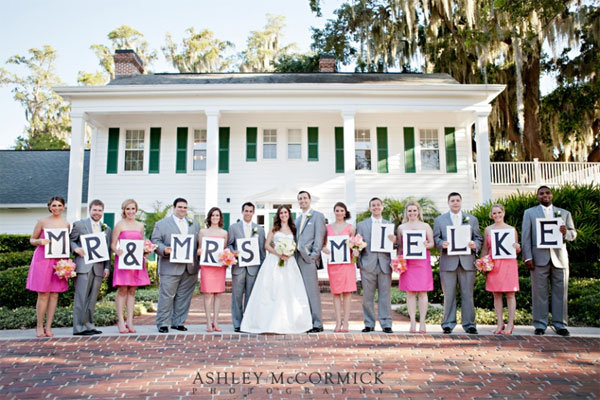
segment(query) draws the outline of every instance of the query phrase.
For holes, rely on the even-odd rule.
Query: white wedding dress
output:
[[[278,266],[279,257],[267,252],[266,257],[259,271],[248,302],[240,327],[242,332],[257,333],[276,333],[283,334],[304,333],[312,328],[312,319],[307,295],[299,268],[294,257],[289,258],[283,267]],[[293,239],[293,235],[287,235],[277,231],[274,236],[274,242],[284,237]]]

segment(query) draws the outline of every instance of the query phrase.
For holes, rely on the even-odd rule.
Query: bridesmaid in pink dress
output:
[[[204,303],[207,325],[206,332],[221,332],[218,322],[222,294],[225,290],[226,266],[219,267],[204,265],[200,265],[201,269],[200,274],[200,289],[204,297]],[[224,223],[222,212],[219,208],[214,207],[209,210],[205,225],[207,228],[201,229],[198,238],[199,242],[198,247],[198,255],[201,256],[202,252],[202,237],[223,238],[226,245],[228,238],[227,231],[223,229]]]
[[[357,290],[356,279],[355,264],[351,263],[343,264],[328,264],[327,269],[329,280],[330,290],[333,296],[336,324],[334,332],[349,332],[349,322],[351,298],[351,294]],[[351,216],[344,203],[339,202],[334,205],[335,223],[327,225],[325,242],[327,245],[327,236],[333,236],[344,235],[353,236],[356,234],[354,227],[346,222]],[[324,246],[323,252],[330,255],[330,250]],[[341,311],[343,308],[343,316]]]
[[[418,294],[419,316],[419,320],[420,324],[419,333],[426,333],[426,323],[425,321],[428,308],[428,298],[427,291],[433,290],[433,277],[432,273],[429,249],[434,248],[433,232],[431,228],[423,219],[420,204],[415,201],[409,201],[406,205],[402,223],[398,228],[397,234],[400,252],[402,249],[402,230],[424,230],[426,234],[426,239],[424,243],[426,250],[426,259],[412,259],[406,260],[406,271],[402,273],[399,279],[399,289],[407,292],[407,303],[410,319],[410,333],[416,333],[416,310],[417,296]]]
[[[58,296],[59,292],[64,292],[68,290],[68,280],[60,278],[54,274],[54,266],[61,260],[54,258],[45,258],[45,247],[50,241],[44,237],[44,229],[61,228],[70,228],[69,223],[62,218],[62,213],[65,207],[65,201],[61,196],[56,196],[49,199],[48,206],[51,216],[40,219],[34,228],[33,233],[30,239],[30,243],[36,247],[28,273],[26,288],[30,290],[38,293],[36,305],[36,313],[37,317],[36,334],[37,337],[53,337],[51,327],[54,315],[57,305]],[[46,322],[44,328],[44,317],[46,317]]]
[[[145,262],[143,260],[143,269],[139,270],[119,269],[119,258],[125,253],[118,247],[119,239],[143,240],[144,236],[144,225],[134,219],[138,211],[138,205],[136,201],[132,199],[127,199],[122,204],[122,220],[117,223],[112,233],[111,248],[115,254],[115,264],[113,274],[113,287],[117,287],[117,295],[115,301],[118,321],[117,324],[120,333],[135,333],[136,331],[133,326],[133,317],[135,302],[135,293],[138,286],[145,286],[150,284]],[[125,323],[123,312],[123,306],[126,306],[127,318]]]
[[[516,308],[516,301],[515,292],[519,291],[518,264],[516,259],[502,259],[498,260],[494,260],[494,266],[493,270],[487,273],[486,286],[486,290],[492,292],[494,297],[494,306],[497,316],[498,324],[494,334],[512,334],[514,326],[514,319]],[[513,245],[518,254],[521,250],[518,240],[518,234],[515,228],[509,225],[504,222],[505,210],[501,204],[496,204],[491,207],[490,216],[494,221],[494,224],[485,228],[484,236],[485,238],[481,254],[481,258],[488,254],[491,244],[491,230],[496,229],[515,229],[515,242]],[[503,320],[503,303],[502,296],[503,292],[506,296],[508,312],[508,321],[505,327]]]

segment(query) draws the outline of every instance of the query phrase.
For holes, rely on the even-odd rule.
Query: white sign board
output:
[[[119,247],[123,252],[119,259],[118,265],[118,269],[135,270],[139,270],[143,269],[143,261],[144,241],[140,240],[120,239],[119,242]]]
[[[560,226],[565,224],[559,216],[558,218],[536,218],[536,244],[537,248],[544,249],[562,248],[563,244],[563,236],[560,230]]]
[[[44,246],[45,254],[45,258],[69,258],[70,254],[70,244],[69,233],[67,228],[54,228],[50,229],[44,229],[44,237],[49,240],[50,240],[49,244]]]
[[[194,235],[172,234],[171,237],[171,241],[170,245],[171,249],[170,257],[169,261],[173,263],[181,263],[190,264],[194,262]]]
[[[85,264],[92,264],[106,261],[110,259],[106,235],[103,233],[94,233],[90,234],[85,234],[80,236],[81,245],[85,253],[83,259]]]
[[[253,266],[260,265],[260,251],[259,246],[258,237],[252,237],[248,238],[236,239],[236,244],[238,252],[238,266],[241,267]]]
[[[471,240],[471,229],[470,225],[462,225],[458,226],[447,226],[447,240],[449,243],[447,250],[447,255],[467,255],[471,254],[471,250],[468,246],[468,244]]]
[[[516,238],[514,229],[493,229],[490,231],[491,239],[490,254],[493,259],[517,259],[517,254],[516,249],[514,246]]]
[[[201,250],[200,265],[215,266],[219,267],[223,266],[219,261],[219,256],[224,250],[224,238],[202,237],[201,244]]]
[[[424,243],[426,239],[426,230],[402,230],[402,245],[403,257],[405,259],[426,259],[426,249]]]
[[[349,235],[337,235],[333,236],[327,236],[327,247],[331,252],[329,257],[328,264],[350,264],[352,259],[351,254],[351,250],[349,246]]]
[[[390,240],[388,236],[394,234],[394,224],[373,224],[372,228],[370,246],[370,252],[381,252],[392,253],[394,249],[393,248],[394,243]]]

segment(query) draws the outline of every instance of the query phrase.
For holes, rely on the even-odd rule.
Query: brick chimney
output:
[[[325,56],[325,55],[320,57],[319,62],[319,72],[324,73],[331,73],[335,72],[335,58],[331,56]]]
[[[138,75],[144,73],[144,69],[143,64],[141,60],[134,50],[126,49],[124,50],[116,50],[114,55],[115,73],[115,77],[119,76],[132,75]]]

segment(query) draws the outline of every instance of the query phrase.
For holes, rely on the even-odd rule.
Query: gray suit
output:
[[[303,280],[309,301],[313,326],[315,328],[322,328],[323,326],[321,309],[320,294],[317,271],[317,265],[319,264],[321,248],[323,248],[326,229],[324,214],[311,209],[308,213],[312,216],[307,219],[301,230],[300,226],[302,219],[302,214],[297,218],[295,222],[297,230],[296,235],[297,250],[295,255]]]
[[[467,255],[448,255],[446,250],[442,248],[442,243],[447,240],[446,227],[454,225],[449,211],[448,212],[437,217],[434,222],[433,234],[436,248],[441,249],[440,268],[440,276],[442,288],[444,295],[444,317],[441,327],[453,329],[456,325],[456,285],[458,280],[461,292],[461,304],[462,326],[465,331],[471,327],[476,328],[473,298],[473,291],[476,273],[476,269],[474,265],[475,257],[474,253]],[[468,218],[471,229],[471,239],[476,245],[475,254],[481,249],[483,241],[477,218],[462,211],[462,219]]]
[[[232,303],[231,307],[232,313],[232,319],[234,328],[239,328],[242,320],[244,311],[248,303],[249,298],[253,288],[256,277],[261,265],[265,258],[265,233],[263,228],[255,223],[251,223],[251,237],[256,235],[258,238],[259,249],[260,253],[259,258],[259,264],[252,266],[241,267],[236,264],[232,267]],[[236,240],[241,239],[246,237],[244,230],[244,222],[240,221],[230,226],[228,232],[228,241],[227,246],[232,251],[238,250]]]
[[[527,209],[524,213],[522,225],[522,251],[524,260],[532,260],[535,267],[531,272],[532,294],[532,308],[533,324],[536,329],[546,329],[548,325],[548,281],[550,277],[552,297],[551,303],[552,325],[557,329],[565,328],[568,319],[567,308],[569,266],[568,255],[565,242],[561,249],[540,249],[536,247],[537,240],[536,223],[536,218],[545,218],[544,209],[540,205]],[[574,241],[577,235],[570,212],[560,208],[553,206],[553,211],[555,215],[559,212],[567,228],[567,232],[564,236],[564,241]]]
[[[371,252],[370,247],[371,235],[373,222],[371,216],[367,219],[362,221],[357,224],[357,234],[362,236],[367,245],[361,252],[358,259],[358,264],[361,274],[361,282],[363,290],[363,310],[365,327],[374,328],[376,319],[374,307],[374,302],[375,290],[378,290],[378,315],[381,328],[392,328],[391,305],[390,293],[391,291],[391,276],[392,270],[390,265],[391,259],[390,253],[380,252]],[[382,224],[389,224],[389,221],[382,219]]]
[[[156,252],[158,256],[158,271],[160,279],[159,292],[156,320],[157,327],[168,326],[170,317],[170,326],[184,325],[187,317],[197,278],[199,266],[195,256],[197,249],[197,238],[200,228],[198,223],[194,221],[189,225],[187,234],[194,235],[193,245],[194,263],[187,264],[181,263],[173,263],[169,262],[170,255],[164,253],[166,247],[171,247],[171,234],[181,234],[180,230],[171,215],[157,222],[152,233],[151,240],[157,247]]]
[[[76,270],[74,304],[73,307],[73,333],[79,333],[88,330],[95,329],[94,320],[94,316],[95,306],[105,270],[110,270],[110,260],[93,264],[85,264],[83,258],[77,255],[74,251],[82,247],[80,236],[93,233],[91,218],[87,218],[74,222],[70,235],[70,246],[71,250],[75,256]],[[106,238],[108,249],[110,254],[111,229],[107,227],[104,231]]]

